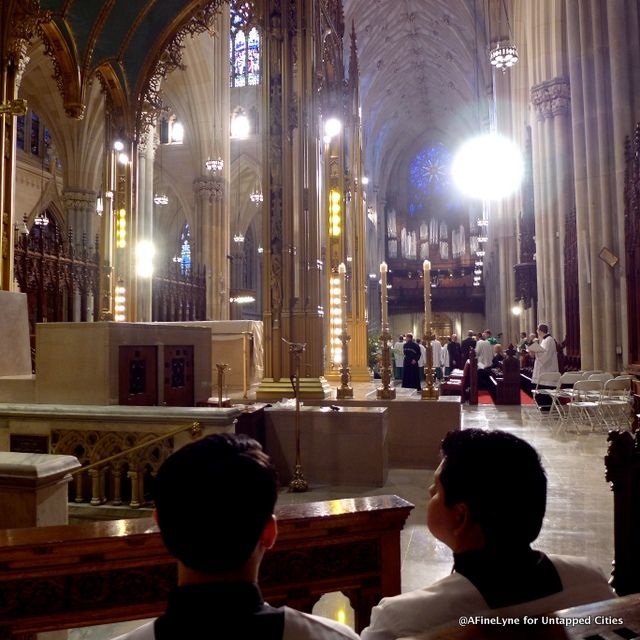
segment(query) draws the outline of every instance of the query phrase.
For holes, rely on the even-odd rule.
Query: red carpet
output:
[[[478,404],[483,405],[489,404],[493,404],[493,400],[489,392],[485,390],[479,390],[478,395]],[[521,390],[520,395],[521,405],[533,405],[534,403],[533,399]]]

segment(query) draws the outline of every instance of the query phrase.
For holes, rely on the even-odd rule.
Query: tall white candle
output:
[[[425,335],[430,334],[431,312],[431,291],[430,272],[431,264],[429,260],[424,260],[423,265],[423,274],[424,296],[424,331]]]
[[[381,299],[382,321],[382,326],[383,332],[387,326],[388,322],[387,309],[387,274],[388,268],[386,262],[382,262],[380,265],[381,283]]]

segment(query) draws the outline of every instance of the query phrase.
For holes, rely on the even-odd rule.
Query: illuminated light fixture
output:
[[[493,66],[497,69],[502,69],[503,73],[518,62],[518,54],[516,46],[513,44],[509,44],[501,45],[499,41],[496,47],[490,51],[489,57],[490,63]]]
[[[120,152],[118,156],[118,160],[120,164],[125,165],[129,163],[129,158],[127,154],[123,152]]]
[[[155,204],[161,206],[165,206],[168,204],[169,200],[167,195],[163,192],[164,193],[156,194],[153,199],[153,200]]]
[[[262,192],[259,179],[257,178],[255,183],[254,188],[249,197],[252,203],[258,205],[262,203],[264,198]]]
[[[144,278],[151,278],[153,274],[153,258],[155,254],[155,248],[152,242],[145,240],[141,240],[136,247],[136,272],[139,277]]]
[[[480,218],[477,221],[477,226],[480,227],[487,227],[488,225],[488,220]]]
[[[480,282],[478,281],[474,281],[473,286],[480,286]]]
[[[104,204],[101,190],[97,195],[96,202],[96,213],[101,216],[103,214],[104,208]]]
[[[324,137],[323,135],[323,141],[325,144],[329,144],[331,141],[331,137],[325,135]]]
[[[125,320],[126,316],[126,290],[124,286],[123,281],[120,280],[115,288],[114,304],[114,308],[115,314],[114,313],[115,320],[121,322]]]
[[[233,303],[242,304],[246,304],[255,302],[255,297],[248,295],[244,296],[231,297],[229,302]]]
[[[126,210],[122,208],[118,210],[116,222],[116,248],[120,248],[122,249],[126,247],[127,231]]]
[[[520,186],[524,173],[524,163],[520,150],[514,142],[507,138],[494,134],[486,134],[474,138],[464,143],[455,153],[451,168],[452,179],[457,188],[464,194],[470,197],[482,200],[499,200],[512,194]]]
[[[342,129],[342,123],[336,118],[329,118],[324,125],[324,131],[325,137],[328,137],[330,141],[335,136],[339,135]]]
[[[220,156],[216,159],[212,159],[209,157],[205,163],[205,166],[208,171],[217,172],[222,171],[224,166],[224,162]]]
[[[112,191],[106,191],[105,193],[105,197],[111,200],[113,200],[114,195]]]
[[[369,276],[370,279],[374,280],[378,277],[377,274],[373,273],[370,273]]]
[[[340,338],[343,328],[341,297],[344,293],[341,288],[341,281],[340,277],[332,276],[329,281],[329,304],[330,326],[331,361],[334,366],[342,364],[342,342]]]
[[[488,242],[488,237],[486,236],[479,236],[478,235],[477,240],[480,243],[484,243]]]
[[[520,305],[514,305],[511,309],[511,311],[512,315],[516,316],[520,316],[522,313],[522,309]]]
[[[367,185],[369,182],[369,178],[367,176],[363,176],[361,180],[361,182],[363,185]]]
[[[341,224],[342,220],[341,213],[341,193],[335,189],[331,189],[329,193],[329,232],[330,236],[335,237],[339,236],[341,233]]]
[[[114,150],[119,152],[123,150],[124,148],[124,143],[120,140],[116,140],[113,144],[113,148]]]
[[[236,243],[243,243],[245,239],[244,235],[240,232],[239,232],[235,234],[234,233],[233,240]]]
[[[38,216],[36,216],[34,220],[34,224],[39,227],[44,227],[48,226],[50,221],[46,213],[46,211],[42,211]]]
[[[485,251],[481,250],[480,251],[476,251],[476,256],[480,257],[484,257],[485,255]]]
[[[482,260],[478,260],[476,261],[475,262],[475,266],[481,267],[483,266],[483,262]]]
[[[475,269],[474,272],[475,275],[480,275],[482,274],[482,270],[480,269]]]
[[[260,254],[263,254],[264,250],[262,246],[259,246],[257,251],[259,255]]]

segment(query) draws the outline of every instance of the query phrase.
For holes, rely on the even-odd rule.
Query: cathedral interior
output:
[[[0,368],[0,451],[15,451],[11,422],[16,402],[88,404],[94,390],[79,387],[112,346],[148,326],[218,326],[222,340],[240,336],[229,375],[244,378],[244,400],[270,401],[294,395],[320,401],[351,384],[363,399],[374,389],[385,347],[400,334],[461,336],[489,328],[505,347],[545,322],[559,345],[563,369],[640,375],[640,14],[639,0],[156,0],[93,2],[82,0],[3,0],[0,10],[1,234],[0,293],[26,294],[24,332],[27,340],[29,390],[11,382],[11,357]],[[606,433],[589,434],[578,446],[589,471],[559,455],[578,436],[540,431],[530,410],[463,406],[456,426],[504,427],[534,440],[552,471],[554,502],[543,542],[557,552],[593,554],[606,571],[613,553],[612,497],[602,475]],[[390,474],[418,506],[403,537],[403,591],[420,586],[446,572],[446,553],[419,527],[425,506],[414,484],[428,482],[434,465],[427,471]],[[8,298],[0,298],[0,349],[8,354],[17,331]],[[482,146],[472,165],[460,167],[461,148],[478,140],[509,142],[510,146]],[[218,394],[213,370],[199,390],[193,352],[195,385],[188,405]],[[106,388],[103,405],[117,404],[118,384],[107,377],[86,384]],[[570,504],[564,492],[578,481],[594,503]],[[137,354],[124,365],[131,379],[162,374],[136,370]],[[311,499],[354,496],[336,488]],[[168,394],[144,404],[180,405]],[[424,553],[431,561],[423,571],[411,557]],[[64,438],[51,427],[49,453]],[[177,368],[169,374],[179,380],[192,374]],[[40,438],[36,427],[26,426],[23,434]],[[573,526],[577,534],[569,540],[561,535]]]

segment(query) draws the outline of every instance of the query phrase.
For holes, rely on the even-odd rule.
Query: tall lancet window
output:
[[[184,227],[181,235],[180,244],[180,253],[181,271],[183,275],[189,275],[191,271],[191,253],[190,230],[188,222]]]
[[[257,27],[253,25],[255,16],[253,3],[239,0],[231,0],[230,7],[230,87],[254,86],[260,84],[261,50],[261,38]]]

